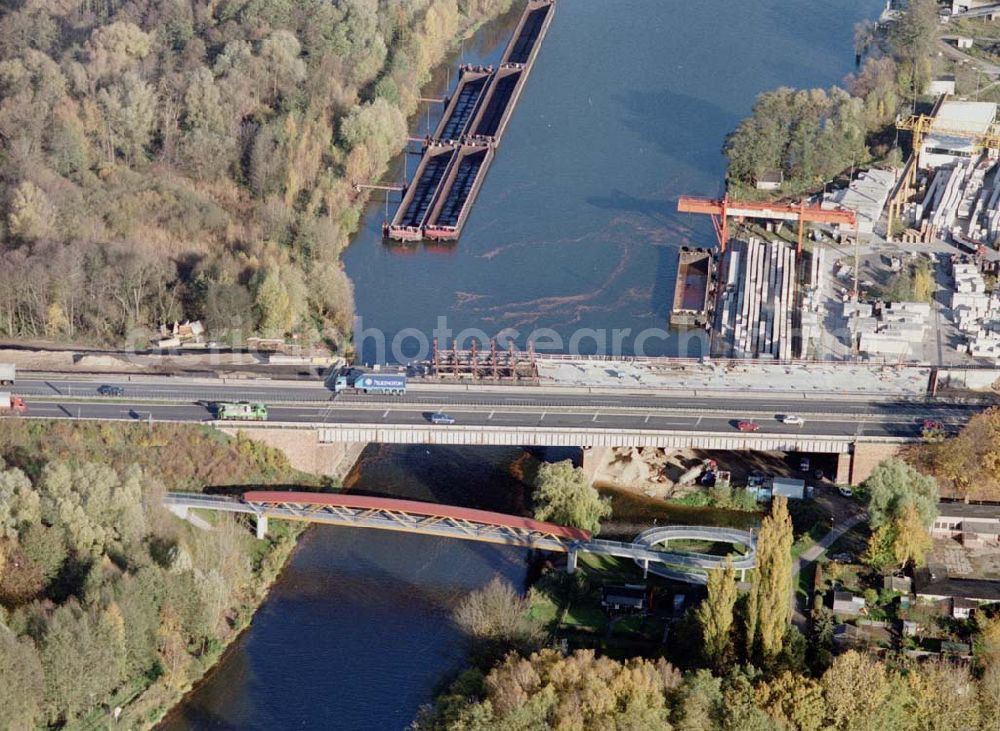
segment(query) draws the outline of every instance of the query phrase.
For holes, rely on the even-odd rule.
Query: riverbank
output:
[[[175,686],[166,680],[156,682],[122,707],[117,723],[126,728],[153,729],[169,719],[171,712],[184,702],[185,698],[200,687],[251,627],[255,615],[267,598],[298,545],[298,540],[307,528],[303,525],[276,522],[269,532],[267,548],[260,552],[261,571],[249,589],[250,595],[228,610],[234,619],[234,623],[226,637],[219,640],[201,659],[198,673],[189,677],[183,685]],[[85,722],[69,727],[67,731],[82,730],[91,726]]]
[[[110,424],[0,420],[0,478],[4,507],[4,536],[0,543],[0,620],[6,630],[0,639],[8,644],[15,637],[18,656],[13,666],[0,664],[0,683],[17,686],[9,711],[13,728],[56,726],[79,730],[105,726],[113,717],[127,728],[149,728],[221,658],[227,646],[245,630],[293,550],[301,528],[293,524],[276,525],[266,542],[259,541],[231,516],[208,513],[184,523],[162,507],[161,496],[167,490],[239,489],[241,485],[298,485],[306,489],[330,489],[330,481],[292,469],[280,451],[205,427],[175,424]]]

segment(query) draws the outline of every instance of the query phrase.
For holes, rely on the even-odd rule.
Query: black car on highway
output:
[[[118,385],[104,384],[97,388],[97,391],[100,395],[117,397],[124,396],[125,392],[124,387]]]

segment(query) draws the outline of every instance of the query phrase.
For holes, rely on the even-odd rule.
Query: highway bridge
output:
[[[468,387],[456,384],[424,385],[398,397],[332,393],[321,381],[305,382],[105,376],[91,377],[21,374],[12,390],[28,401],[28,416],[42,418],[206,423],[230,431],[242,429],[266,441],[268,432],[308,430],[316,445],[380,443],[591,447],[652,446],[667,448],[742,449],[830,453],[844,457],[838,478],[857,482],[854,464],[859,449],[892,447],[921,439],[923,420],[939,420],[948,432],[955,432],[984,404],[953,401],[871,396],[847,398],[839,394],[776,393],[765,398],[757,394],[726,392],[694,396],[681,392],[524,386]],[[264,401],[270,408],[269,422],[216,422],[211,403],[222,400]],[[430,415],[442,409],[455,418],[454,425],[432,425]],[[99,395],[100,385],[122,386],[124,393],[120,398]],[[780,418],[788,413],[803,417],[804,424],[785,425]],[[736,427],[741,420],[752,420],[758,427],[755,432],[742,432]]]
[[[726,528],[693,526],[660,526],[644,531],[632,543],[595,539],[586,531],[524,517],[461,507],[416,501],[349,494],[281,491],[249,491],[238,497],[185,493],[167,493],[163,504],[181,518],[188,518],[191,509],[254,515],[258,539],[266,536],[269,519],[275,519],[404,532],[507,545],[568,554],[567,571],[575,572],[579,553],[589,553],[633,560],[645,573],[692,583],[705,583],[708,572],[723,565],[725,556],[669,549],[669,542],[680,540],[730,544],[742,551],[729,558],[742,577],[755,566],[756,544],[752,532]]]

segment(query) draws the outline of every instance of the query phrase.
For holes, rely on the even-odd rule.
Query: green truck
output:
[[[217,418],[221,420],[240,420],[263,421],[267,420],[268,416],[268,409],[266,405],[262,403],[238,402],[219,402],[215,404],[216,410]]]

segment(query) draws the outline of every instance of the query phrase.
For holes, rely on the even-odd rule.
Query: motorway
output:
[[[21,376],[11,390],[28,402],[28,416],[48,418],[198,422],[213,420],[212,402],[220,400],[264,401],[270,406],[270,421],[294,423],[428,425],[432,412],[443,409],[456,419],[456,425],[471,426],[579,428],[737,433],[737,422],[750,418],[760,425],[757,435],[784,434],[828,436],[917,437],[925,417],[939,420],[953,433],[983,405],[943,401],[848,399],[826,394],[777,394],[767,399],[736,394],[694,397],[674,393],[602,392],[525,386],[480,390],[453,385],[426,386],[400,397],[352,394],[333,395],[321,382],[214,381],[166,377],[112,378],[99,379]],[[103,397],[96,391],[101,384],[120,385],[126,390],[123,397]],[[779,416],[794,413],[804,418],[804,425],[783,425]]]

